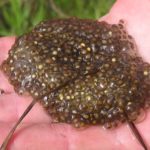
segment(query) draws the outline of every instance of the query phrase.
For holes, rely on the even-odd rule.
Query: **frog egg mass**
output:
[[[8,58],[3,62],[2,67],[3,72],[6,74],[10,82],[14,87],[15,91],[19,94],[29,93],[33,98],[38,100],[42,104],[46,111],[52,118],[54,121],[68,123],[73,125],[76,127],[83,127],[83,126],[100,124],[108,128],[114,127],[119,123],[126,121],[125,114],[127,115],[130,121],[135,121],[138,117],[142,109],[149,107],[149,100],[146,98],[150,97],[150,65],[142,60],[138,53],[136,46],[133,39],[126,31],[122,23],[116,24],[109,24],[106,22],[100,22],[92,20],[70,18],[68,19],[56,19],[42,22],[35,27],[32,31],[19,37],[9,52]]]

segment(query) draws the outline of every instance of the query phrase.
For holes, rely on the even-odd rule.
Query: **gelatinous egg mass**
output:
[[[8,76],[10,82],[14,87],[16,92],[20,94],[28,93],[35,99],[39,100],[54,121],[68,123],[72,124],[76,127],[95,124],[101,124],[107,127],[112,127],[119,123],[125,121],[125,113],[131,121],[136,120],[142,110],[149,106],[149,102],[147,98],[150,97],[150,65],[142,60],[137,53],[137,49],[133,39],[126,31],[122,22],[118,24],[109,24],[106,22],[100,22],[92,20],[79,19],[75,18],[71,18],[69,19],[59,19],[42,22],[38,25],[30,32],[19,37],[9,52],[8,58],[3,62],[2,67],[3,72]]]

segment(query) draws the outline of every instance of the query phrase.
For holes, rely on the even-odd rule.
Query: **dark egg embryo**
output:
[[[116,126],[117,124],[125,121],[125,114],[128,116],[129,120],[134,121],[137,119],[142,110],[149,106],[149,100],[146,98],[150,97],[150,65],[147,63],[139,56],[134,40],[126,31],[123,23],[113,24],[91,20],[72,18],[68,19],[56,19],[42,22],[35,27],[32,31],[19,37],[9,52],[8,58],[3,62],[2,67],[3,72],[6,74],[10,82],[14,87],[15,91],[19,94],[23,94],[27,93],[42,104],[46,111],[52,118],[56,122],[62,122],[72,124],[76,127],[80,127],[88,125],[92,125],[101,124],[108,128]]]

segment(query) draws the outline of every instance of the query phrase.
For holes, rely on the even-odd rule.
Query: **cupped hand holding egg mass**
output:
[[[112,25],[102,22],[84,20],[81,26],[77,25],[83,20],[73,19],[61,20],[45,22],[41,24],[31,32],[19,38],[14,46],[9,53],[8,60],[3,63],[3,70],[9,77],[10,82],[14,85],[15,89],[18,93],[28,92],[35,98],[42,97],[41,102],[50,114],[55,120],[55,121],[71,123],[78,127],[86,125],[97,124],[103,124],[109,127],[116,125],[116,121],[124,121],[125,119],[123,113],[126,112],[131,120],[135,120],[138,115],[141,108],[144,108],[148,101],[146,98],[149,96],[149,64],[145,63],[134,51],[134,42],[128,34],[123,32],[124,28],[122,24]],[[98,127],[90,127],[82,131],[77,131],[71,127],[63,126],[56,125],[56,131],[59,126],[62,133],[64,135],[68,138],[70,137],[71,145],[77,142],[76,149],[80,149],[80,141],[86,147],[85,135],[89,135],[89,140],[94,143],[92,136],[93,135],[99,139],[98,141],[102,139],[107,143],[104,139],[110,138],[122,132],[122,138],[126,137],[125,126],[123,126],[113,131],[104,131]],[[43,35],[47,33],[42,26],[50,25],[51,27],[54,22],[54,28],[58,29],[56,33],[51,29],[48,31],[53,35],[50,37]],[[52,94],[51,95],[50,91],[66,83],[65,87]],[[26,134],[30,134],[30,130],[32,127],[32,118],[28,117],[27,121],[30,125]],[[38,116],[37,120],[43,120],[38,115],[42,115],[35,109],[31,113],[34,117],[34,113]],[[65,150],[66,140],[60,136],[60,141]],[[119,147],[119,144],[113,143],[113,137],[111,145],[103,145],[104,148],[110,148],[114,144]],[[46,127],[44,130],[51,130],[47,123],[49,122],[46,115]],[[92,145],[91,149],[99,149],[99,144]],[[19,101],[23,108],[27,100]],[[66,25],[68,28],[63,33],[61,27]],[[50,132],[50,136],[55,137],[56,133]],[[48,40],[51,38],[51,44],[47,44],[46,40]],[[136,147],[136,142],[131,140],[130,142]],[[51,50],[48,56],[46,54],[49,47]],[[43,78],[43,74],[47,74],[48,78]],[[35,130],[40,128],[41,125],[34,127]],[[43,133],[48,141],[47,133],[43,132]],[[54,38],[57,33],[59,33],[59,38]],[[58,21],[60,21],[61,26],[57,27]],[[63,128],[67,128],[67,134],[63,130]],[[19,96],[15,95],[19,99],[23,99]],[[51,143],[50,147],[53,147],[53,143]],[[40,39],[44,36],[43,41]],[[40,38],[36,38],[38,34]],[[30,39],[36,39],[32,41],[32,43]],[[53,85],[53,81],[57,81]],[[71,22],[70,26],[67,24]],[[44,117],[46,114],[42,113]],[[37,133],[32,132],[33,135]],[[117,43],[114,41],[120,41]],[[38,44],[40,45],[38,49]]]

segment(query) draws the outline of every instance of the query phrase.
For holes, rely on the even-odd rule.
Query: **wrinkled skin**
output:
[[[100,126],[91,127],[83,129],[75,129],[71,126],[66,124],[51,124],[51,120],[42,107],[37,103],[31,111],[26,117],[23,121],[20,126],[11,140],[9,144],[8,149],[13,150],[28,150],[26,149],[35,150],[40,150],[42,149],[47,150],[51,149],[52,150],[120,150],[118,149],[127,150],[133,150],[131,149],[141,150],[142,148],[136,140],[133,135],[130,131],[129,127],[125,124],[115,129],[105,130]],[[139,53],[146,61],[150,62],[150,33],[150,0],[118,0],[110,11],[110,13],[103,17],[101,20],[105,20],[111,23],[117,23],[119,19],[124,19],[126,22],[126,26],[129,33],[134,37],[137,44]],[[32,100],[32,98],[27,96],[18,96],[14,91],[12,86],[8,82],[5,76],[0,71],[0,88],[5,90],[6,94],[0,96],[0,145],[12,127]],[[145,117],[143,121],[139,121],[136,125],[150,149],[150,113],[148,110]],[[0,63],[7,58],[7,53],[11,46],[14,42],[15,38],[13,37],[5,37],[0,39]],[[143,118],[141,115],[141,119]]]

